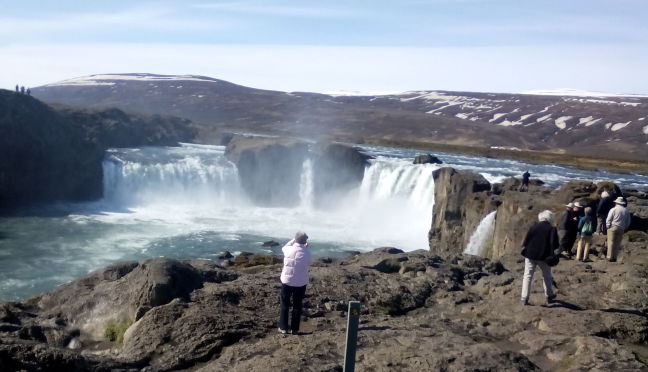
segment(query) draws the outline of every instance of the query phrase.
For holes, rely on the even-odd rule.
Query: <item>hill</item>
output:
[[[254,89],[203,76],[179,76],[144,74],[106,74],[77,78],[35,88],[33,94],[47,102],[94,108],[116,107],[128,111],[150,114],[166,114],[190,119],[203,125],[198,138],[210,142],[222,131],[245,131],[306,136],[324,136],[355,142],[454,146],[513,151],[528,150],[587,157],[644,161],[648,156],[648,98],[637,96],[589,96],[422,91],[376,96],[338,95],[298,92],[284,92]]]

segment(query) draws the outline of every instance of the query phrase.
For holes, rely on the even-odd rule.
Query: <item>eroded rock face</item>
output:
[[[483,178],[468,171],[460,172],[450,168],[442,168],[435,173],[435,201],[432,227],[429,234],[430,250],[441,255],[461,253],[481,220],[491,211],[497,211],[492,242],[487,248],[486,257],[497,258],[509,254],[516,254],[520,252],[522,242],[530,226],[537,222],[537,214],[547,209],[555,213],[556,224],[564,212],[566,203],[576,201],[595,210],[600,199],[600,193],[603,189],[614,190],[619,188],[611,182],[595,184],[589,181],[570,181],[555,190],[545,186],[540,180],[531,180],[529,190],[519,191],[520,181],[513,178],[505,179],[502,183],[493,185],[490,192]],[[638,192],[628,196],[628,208],[632,215],[630,230],[645,231],[648,224],[648,199]]]
[[[308,148],[306,144],[292,139],[251,137],[236,137],[229,142],[226,149],[226,156],[237,166],[240,182],[247,194],[257,205],[283,207],[295,206],[300,204],[300,183],[303,165],[308,155]]]
[[[347,145],[332,143],[317,143],[313,149],[313,185],[316,205],[321,206],[325,206],[345,193],[361,184],[364,174],[365,168],[368,164],[368,157],[355,148]]]
[[[435,201],[432,227],[429,233],[430,249],[433,253],[444,254],[461,253],[466,246],[472,233],[483,217],[496,208],[498,202],[498,197],[490,193],[490,183],[481,175],[465,171],[458,171],[452,168],[441,168],[433,173],[435,184]]]

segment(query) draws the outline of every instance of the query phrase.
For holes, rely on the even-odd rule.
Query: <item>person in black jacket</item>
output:
[[[572,254],[572,249],[577,238],[578,230],[578,223],[580,218],[583,213],[580,203],[576,202],[577,203],[570,203],[566,205],[567,208],[562,216],[558,226],[560,241],[560,252],[564,252],[567,258],[571,258]]]
[[[522,305],[528,305],[532,281],[535,270],[539,266],[542,272],[543,278],[543,284],[547,303],[552,303],[556,296],[553,291],[552,285],[553,281],[550,267],[544,260],[548,257],[556,254],[559,247],[559,241],[556,228],[552,224],[554,217],[553,212],[546,210],[538,214],[539,222],[530,227],[523,242],[522,254],[525,258],[525,266],[522,289],[521,299]]]
[[[598,204],[596,212],[597,218],[597,234],[607,235],[606,219],[609,212],[615,205],[613,199],[607,191],[602,191],[601,198]]]

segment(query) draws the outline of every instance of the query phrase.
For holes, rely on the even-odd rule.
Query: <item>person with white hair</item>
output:
[[[309,269],[312,262],[312,258],[310,250],[307,243],[308,237],[305,232],[297,232],[294,238],[287,243],[282,249],[284,255],[283,266],[280,278],[282,284],[280,296],[279,332],[283,334],[289,333],[298,334],[299,330],[302,311],[302,304],[309,278]],[[292,312],[289,327],[289,311],[292,304]]]
[[[607,233],[606,219],[610,210],[614,207],[613,199],[608,192],[604,190],[601,194],[601,198],[598,204],[596,212],[597,216],[597,233],[600,235],[606,235]]]
[[[615,206],[609,212],[606,220],[606,224],[608,232],[607,237],[607,259],[611,262],[616,262],[617,258],[619,252],[624,231],[628,229],[631,222],[631,218],[630,214],[626,208],[626,202],[623,197],[619,197],[614,200]]]
[[[559,244],[557,230],[553,225],[554,216],[551,211],[545,210],[538,214],[538,222],[529,228],[524,240],[521,254],[525,257],[525,265],[521,297],[521,303],[528,306],[531,289],[531,285],[534,274],[537,267],[541,268],[543,279],[543,285],[547,304],[553,303],[556,296],[552,287],[553,280],[550,266],[545,260],[550,257],[555,257]]]

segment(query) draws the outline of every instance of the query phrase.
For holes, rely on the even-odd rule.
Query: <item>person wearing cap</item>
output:
[[[623,197],[618,197],[614,200],[615,206],[609,212],[606,219],[607,235],[607,259],[611,262],[616,262],[618,253],[619,252],[624,231],[629,228],[631,220],[630,214],[626,208],[626,202]]]
[[[307,284],[309,280],[309,269],[312,262],[312,258],[310,250],[307,243],[308,237],[305,232],[297,232],[294,238],[287,243],[282,249],[284,255],[283,266],[280,278],[282,284],[280,296],[279,332],[285,334],[287,333],[298,334],[299,330],[302,311],[302,303],[305,293]],[[292,306],[292,312],[290,322],[290,326],[288,321],[291,304]]]
[[[547,303],[549,304],[553,302],[556,296],[552,286],[553,280],[550,267],[545,260],[547,257],[555,255],[555,250],[559,247],[559,243],[557,231],[553,224],[554,216],[551,211],[545,210],[538,214],[538,218],[539,222],[530,227],[523,242],[521,255],[525,257],[525,265],[521,297],[521,301],[522,305],[528,305],[529,298],[531,290],[531,284],[536,268],[539,266],[542,272],[544,289]]]
[[[571,258],[572,254],[572,249],[577,237],[578,231],[578,223],[580,216],[581,207],[580,203],[576,202],[574,203],[569,203],[566,205],[566,209],[561,219],[558,227],[560,239],[560,252],[564,252],[567,258]]]
[[[596,213],[597,215],[597,233],[601,235],[607,235],[606,219],[610,210],[614,207],[614,203],[613,199],[607,191],[602,191],[601,198],[598,204]]]
[[[588,255],[592,240],[593,233],[595,232],[596,228],[595,220],[592,214],[592,207],[586,207],[584,211],[584,215],[579,219],[578,228],[578,233],[580,236],[577,247],[576,261],[577,260],[585,262],[588,260]]]

